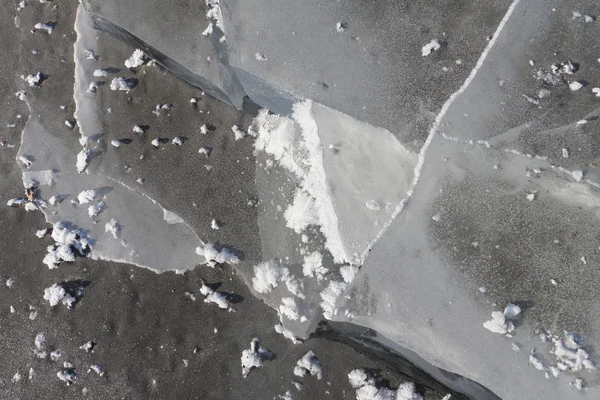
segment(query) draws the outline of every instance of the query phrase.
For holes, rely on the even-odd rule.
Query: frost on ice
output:
[[[322,379],[323,373],[323,368],[320,361],[316,357],[315,353],[311,350],[306,353],[300,360],[298,360],[294,369],[294,375],[301,377],[303,377],[308,374],[312,376],[316,376],[318,379]]]
[[[324,280],[324,275],[328,273],[329,270],[322,265],[323,258],[320,252],[316,251],[304,257],[303,268],[303,272],[304,276],[315,278],[319,281]]]
[[[300,189],[297,189],[292,202],[285,211],[284,215],[287,227],[293,230],[297,233],[301,233],[310,225],[317,225],[319,221],[315,208],[315,199]]]
[[[273,355],[269,350],[261,346],[260,345],[260,339],[256,337],[252,341],[249,349],[244,350],[241,356],[242,374],[245,379],[252,369],[260,367],[263,365],[263,361],[272,359]]]
[[[255,276],[252,278],[253,288],[260,293],[269,293],[281,283],[288,280],[290,276],[287,268],[281,265],[276,260],[269,260],[259,264],[254,267],[254,272]]]
[[[347,284],[342,282],[334,281],[330,281],[328,286],[320,293],[321,301],[320,305],[323,311],[323,314],[326,319],[330,319],[335,312],[335,307],[337,298],[341,295],[346,288]]]
[[[294,298],[290,297],[286,297],[281,299],[282,304],[279,307],[279,312],[283,315],[292,320],[299,320],[299,312],[298,307]]]

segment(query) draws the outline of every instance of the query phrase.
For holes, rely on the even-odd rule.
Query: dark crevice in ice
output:
[[[321,338],[349,345],[357,351],[377,361],[385,364],[390,370],[408,377],[417,384],[431,389],[443,394],[452,393],[452,399],[471,400],[500,400],[501,398],[480,384],[462,376],[439,368],[426,361],[417,354],[389,340],[374,330],[357,325],[345,322],[323,321],[312,337]]]
[[[192,72],[181,64],[142,40],[136,36],[105,18],[93,12],[88,12],[90,23],[93,28],[104,32],[120,40],[134,48],[138,48],[178,77],[215,98],[255,116],[260,107],[255,104],[247,94],[239,81],[233,68],[228,65],[228,54],[226,50],[226,44],[219,39],[224,35],[215,26],[211,39],[213,50],[218,62],[222,89],[204,77]]]

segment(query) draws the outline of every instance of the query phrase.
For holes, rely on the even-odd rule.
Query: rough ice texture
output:
[[[263,365],[263,361],[272,358],[273,354],[267,349],[259,345],[261,341],[259,338],[254,338],[251,343],[251,348],[243,351],[241,356],[242,374],[243,378],[246,378],[252,369],[261,367]]]
[[[302,377],[309,373],[311,376],[315,376],[319,379],[322,379],[323,375],[323,368],[320,361],[316,357],[315,353],[311,349],[299,360],[298,360],[294,369],[294,375]]]
[[[289,270],[285,267],[275,260],[269,260],[259,264],[254,267],[254,273],[255,275],[252,279],[253,288],[259,293],[269,293],[282,282],[286,281],[289,277]]]

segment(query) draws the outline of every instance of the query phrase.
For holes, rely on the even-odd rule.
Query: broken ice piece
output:
[[[43,229],[39,230],[36,232],[36,236],[39,238],[43,238],[49,231],[48,227]]]
[[[33,161],[32,157],[27,155],[22,155],[18,157],[22,164],[26,166],[28,168],[32,165]]]
[[[205,296],[204,303],[213,303],[218,304],[219,308],[226,309],[229,307],[229,303],[228,303],[226,294],[215,291],[212,287],[208,286],[203,282],[200,289],[200,293]]]
[[[213,32],[213,24],[214,23],[210,22],[206,29],[202,32],[203,37],[204,36],[208,36],[212,34]]]
[[[153,139],[151,143],[154,147],[158,147],[160,144],[160,139],[158,138],[154,138],[156,139]]]
[[[208,133],[208,128],[206,124],[203,124],[200,128],[200,132],[205,135]]]
[[[535,193],[531,193],[526,195],[526,199],[531,202],[532,201],[535,199]]]
[[[260,53],[255,53],[255,59],[259,61],[266,61],[268,60],[266,56]]]
[[[57,377],[62,381],[69,385],[73,383],[77,375],[73,369],[68,369],[66,370],[60,371],[57,373]]]
[[[95,344],[93,341],[89,341],[84,344],[80,346],[80,349],[84,350],[87,352],[91,352],[95,346]]]
[[[592,89],[592,91],[595,95],[596,94],[597,97],[600,97],[600,87],[596,87]]]
[[[573,178],[576,182],[580,182],[583,178],[583,174],[584,175],[582,170],[575,170],[571,172],[571,174]]]
[[[22,80],[23,79],[28,83],[30,87],[39,87],[44,80],[45,80],[45,75],[40,72],[36,73],[38,74],[32,75],[22,76]]]
[[[346,23],[338,22],[336,24],[336,30],[338,33],[342,33],[342,32],[346,31],[347,27]]]
[[[104,372],[101,364],[95,364],[90,366],[90,370],[91,370],[95,372],[100,376],[103,376],[104,374]]]
[[[422,47],[422,57],[427,56],[441,48],[441,46],[438,40],[434,39]]]
[[[172,139],[172,142],[173,144],[181,146],[183,144],[184,140],[184,138],[182,137],[176,137]]]
[[[238,125],[235,125],[231,128],[234,134],[236,142],[237,141],[242,139],[246,136],[246,132],[241,129]]]
[[[208,158],[212,150],[212,148],[208,147],[201,147],[198,152],[201,154],[204,154]]]
[[[10,288],[12,287],[14,283],[14,279],[13,278],[9,278],[8,280],[7,278],[6,285],[9,289]]]
[[[569,88],[573,91],[577,91],[581,89],[583,86],[583,84],[577,81],[574,81],[569,84]]]
[[[112,146],[117,148],[120,147],[121,143],[121,141],[117,139],[113,140],[112,139],[111,144]]]
[[[53,32],[54,26],[57,24],[54,22],[49,22],[47,23],[37,23],[34,27],[35,30],[46,30],[48,34],[51,34]]]
[[[76,168],[78,173],[80,173],[84,171],[87,167],[89,163],[89,158],[91,154],[91,150],[89,149],[83,149],[82,151],[78,153],[77,157]]]
[[[567,148],[563,148],[562,150],[562,154],[563,158],[568,158],[569,156],[569,152]]]
[[[136,133],[143,134],[145,131],[144,127],[143,127],[139,125],[135,125],[133,128],[133,132]]]
[[[431,217],[433,221],[438,222],[441,220],[441,214],[438,213]]]
[[[509,318],[514,318],[521,313],[521,308],[517,305],[510,303],[505,307],[504,311],[504,315]]]
[[[211,222],[211,228],[215,230],[218,230],[219,229],[221,225],[214,219]]]

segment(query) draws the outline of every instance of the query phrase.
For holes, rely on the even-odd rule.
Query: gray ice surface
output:
[[[520,1],[470,84],[450,105],[426,150],[419,181],[406,207],[375,246],[354,281],[339,300],[337,319],[372,328],[389,340],[420,355],[428,362],[476,381],[504,399],[598,398],[598,373],[594,370],[561,373],[558,379],[544,374],[559,362],[552,353],[552,342],[544,343],[537,333],[548,331],[560,338],[564,332],[576,332],[584,338],[584,348],[596,364],[595,347],[600,339],[600,326],[597,321],[598,247],[597,243],[598,187],[591,177],[578,182],[571,173],[573,169],[588,169],[583,160],[573,161],[562,158],[562,148],[567,146],[572,154],[585,153],[592,162],[590,145],[582,145],[593,141],[594,118],[579,128],[576,123],[596,110],[590,89],[597,79],[596,54],[585,38],[595,32],[598,26],[571,19],[573,10],[584,9],[584,5],[561,6],[547,2]],[[580,64],[580,70],[566,79],[591,81],[589,85],[574,93],[564,82],[553,85],[542,84],[535,77],[537,69],[571,59]],[[511,301],[523,309],[510,336],[495,334],[482,327],[492,311],[503,310]],[[536,96],[542,87],[551,93],[534,105],[522,95]],[[570,383],[580,377],[587,387],[580,393]],[[530,354],[541,360],[543,371],[536,369],[529,360]],[[346,309],[352,313],[349,319],[341,311]]]

